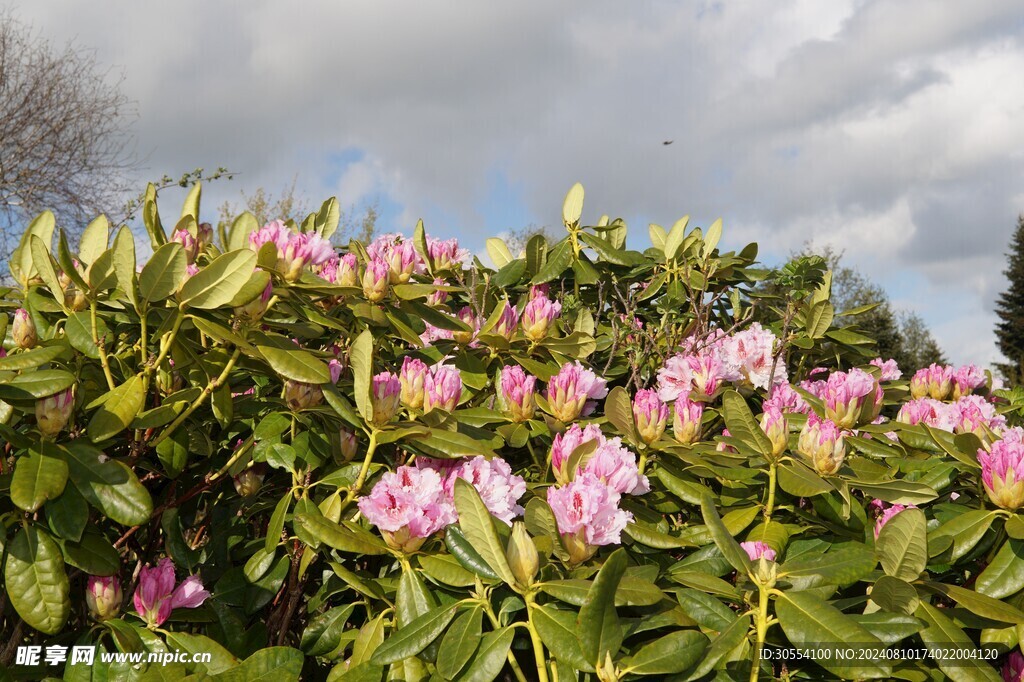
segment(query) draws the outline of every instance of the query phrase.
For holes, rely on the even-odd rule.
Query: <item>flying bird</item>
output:
[[[666,146],[673,144],[674,140],[666,140],[668,141],[663,141],[662,144]]]

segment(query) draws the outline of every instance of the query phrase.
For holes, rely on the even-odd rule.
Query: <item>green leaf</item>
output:
[[[486,249],[497,270],[499,270],[514,260],[514,258],[503,240],[499,238],[488,238],[485,243]]]
[[[876,541],[876,551],[884,571],[888,575],[910,581],[917,579],[926,567],[928,561],[927,534],[927,521],[923,512],[918,509],[908,508],[898,513],[887,521],[881,530]]]
[[[73,347],[87,357],[98,360],[100,356],[98,347],[93,339],[90,313],[80,311],[72,313],[68,316],[65,326],[66,337]],[[106,325],[101,318],[97,317],[97,337],[101,339],[110,335]]]
[[[190,190],[184,201],[180,217],[183,218],[190,216],[198,223],[200,216],[199,212],[201,200],[201,183],[197,182]]]
[[[106,215],[100,215],[89,223],[83,232],[79,243],[78,258],[86,266],[94,262],[108,247],[110,225]]]
[[[583,186],[579,183],[575,183],[569,190],[566,195],[563,205],[563,222],[568,227],[578,225],[581,217],[584,197],[584,191]]]
[[[30,350],[9,355],[0,359],[0,371],[22,371],[40,366],[54,360],[67,350],[62,345],[53,345],[55,346],[38,347]]]
[[[461,672],[477,650],[481,642],[483,609],[479,606],[475,606],[460,615],[454,621],[441,640],[440,650],[444,654],[439,656],[437,662],[437,671],[446,679],[453,679]]]
[[[485,443],[468,435],[455,431],[450,431],[443,429],[430,429],[425,432],[413,431],[405,438],[406,441],[428,451],[431,456],[442,458],[457,458],[481,455],[489,458],[495,455],[492,449],[487,447]]]
[[[531,280],[531,284],[540,284],[548,282],[557,278],[568,268],[572,261],[573,257],[573,252],[571,244],[568,240],[563,240],[556,245],[549,253],[544,265],[539,271]]]
[[[822,584],[843,586],[851,584],[865,577],[875,568],[877,561],[873,552],[863,544],[852,542],[821,554],[813,553],[787,562],[780,567],[780,574],[803,589]]]
[[[210,657],[210,662],[195,664],[196,671],[212,675],[224,672],[234,668],[239,663],[238,659],[219,643],[203,635],[193,635],[188,633],[168,631],[165,636],[169,645],[193,655],[201,653]]]
[[[935,593],[940,594],[955,601],[961,606],[984,618],[1020,625],[1024,623],[1024,612],[1006,603],[978,593],[972,590],[953,585],[935,582],[925,582],[926,588]]]
[[[463,479],[459,478],[455,480],[454,499],[459,518],[459,524],[465,537],[492,570],[510,586],[516,583],[505,555],[505,550],[495,530],[492,517],[473,485]]]
[[[827,602],[807,592],[787,592],[779,596],[775,603],[776,614],[783,630],[791,643],[797,647],[810,646],[812,654],[818,644],[826,643],[830,646],[838,646],[841,642],[856,650],[865,647],[882,647],[881,642],[865,628]],[[816,659],[817,663],[831,672],[844,678],[888,678],[891,673],[891,667],[886,661],[864,656],[857,657],[852,660],[836,660],[836,656],[824,656]]]
[[[604,408],[606,417],[616,428],[619,434],[634,442],[638,441],[633,420],[632,405],[628,394],[623,387],[614,387],[606,396]]]
[[[186,273],[187,263],[187,256],[182,246],[177,242],[170,242],[160,247],[147,262],[139,276],[139,291],[143,300],[147,302],[156,302],[161,301],[177,291]]]
[[[501,629],[487,633],[482,639],[479,647],[467,670],[457,678],[457,682],[491,682],[496,679],[504,667],[513,641],[515,632],[513,627],[506,627]]]
[[[277,503],[268,523],[267,532],[264,542],[264,549],[268,552],[275,552],[276,548],[281,541],[281,537],[284,527],[285,521],[293,496],[291,490],[288,490]],[[301,519],[296,518],[296,522],[302,523]]]
[[[600,569],[580,610],[577,620],[577,634],[584,657],[596,664],[603,662],[608,652],[615,658],[623,638],[622,628],[615,610],[615,594],[626,567],[626,552],[620,548],[611,554]]]
[[[581,231],[578,235],[582,241],[593,249],[603,261],[617,265],[630,266],[638,266],[646,261],[640,253],[617,249],[608,240]],[[591,283],[596,282],[596,270],[587,263],[592,273],[586,282],[581,278],[581,283]],[[583,259],[585,255],[581,253],[580,258],[573,263],[574,267],[581,263],[586,263]],[[579,270],[576,275],[579,279]]]
[[[384,639],[385,619],[389,614],[382,613],[362,626],[354,642],[350,659],[350,664],[353,668],[367,661]]]
[[[714,638],[702,659],[700,665],[689,674],[688,680],[695,680],[702,679],[712,670],[719,667],[719,663],[725,659],[743,643],[748,633],[750,625],[750,613],[738,617],[729,624],[719,631],[718,635]]]
[[[63,541],[63,554],[67,563],[91,575],[102,576],[115,575],[120,568],[120,555],[110,542],[98,533],[85,533],[80,542],[68,541]]]
[[[991,562],[978,576],[975,583],[975,589],[982,594],[997,599],[1002,599],[1016,593],[1024,588],[1024,541],[1010,538],[1005,542]]]
[[[652,582],[634,576],[624,575],[620,582],[614,596],[615,606],[650,606],[656,604],[666,598],[665,594]],[[543,582],[537,585],[544,592],[561,600],[577,606],[582,606],[585,602],[593,583],[589,580],[577,579],[563,579]]]
[[[46,518],[50,528],[58,537],[74,541],[79,541],[89,521],[89,511],[87,502],[77,490],[74,485],[65,486],[64,493],[54,500],[47,502],[44,507]]]
[[[64,293],[58,279],[48,247],[40,238],[34,235],[29,235],[29,245],[34,267],[39,277],[51,292],[59,305],[64,306]]]
[[[798,497],[811,497],[834,490],[834,487],[801,462],[793,461],[781,464],[777,467],[778,484],[785,492]]]
[[[37,511],[44,502],[55,499],[62,494],[68,479],[68,466],[63,460],[45,455],[31,449],[27,454],[16,459],[15,469],[10,485],[10,496],[13,503],[23,510],[31,513]]]
[[[436,581],[449,586],[461,588],[474,586],[476,582],[476,575],[471,571],[463,567],[454,556],[443,554],[424,554],[419,557],[419,563],[424,572]]]
[[[719,218],[708,228],[703,241],[701,252],[702,257],[707,258],[712,254],[718,245],[722,235],[722,220]]]
[[[7,555],[4,573],[5,587],[8,599],[21,618],[34,629],[49,635],[57,634],[64,626],[70,613],[69,585],[62,556],[59,547],[47,533],[32,525],[27,525],[19,529],[6,548]]]
[[[538,632],[544,645],[549,649],[553,656],[561,662],[567,663],[575,669],[585,672],[594,672],[594,666],[584,655],[577,634],[577,615],[575,611],[558,610],[549,605],[540,605],[535,607],[532,612],[534,625]]]
[[[737,391],[730,390],[722,395],[722,413],[727,427],[732,437],[737,439],[755,451],[765,456],[771,455],[773,448],[771,441],[764,432],[751,412],[744,398]]]
[[[445,533],[445,543],[451,553],[464,568],[473,573],[489,580],[498,580],[502,579],[483,559],[457,525],[449,525]]]
[[[65,371],[51,369],[34,371],[9,378],[0,383],[0,399],[7,400],[28,400],[48,397],[65,390],[75,384],[75,376]]]
[[[663,241],[663,251],[667,259],[674,259],[678,254],[679,248],[683,243],[689,219],[689,216],[684,216],[674,224]]]
[[[723,523],[710,496],[702,497],[701,506],[702,516],[715,544],[729,563],[742,575],[746,575],[750,569],[750,561],[748,555],[738,544]]]
[[[850,479],[849,483],[851,487],[861,490],[865,495],[877,498],[893,504],[914,505],[927,503],[933,501],[939,494],[929,486],[911,481],[897,480],[882,482],[868,482]]]
[[[96,443],[109,439],[129,427],[132,421],[143,407],[145,400],[145,387],[143,379],[138,375],[133,375],[124,383],[110,391],[101,398],[102,403],[88,424],[87,431],[90,439]]]
[[[270,346],[257,346],[258,351],[265,357],[272,369],[284,378],[304,383],[315,384],[329,383],[331,377],[327,365],[318,359],[308,351],[297,349],[283,349]]]
[[[933,654],[933,658],[938,666],[950,679],[962,682],[984,681],[989,682],[1000,682],[1001,678],[988,664],[972,665],[964,665],[964,661],[983,660],[974,643],[943,611],[925,602],[921,602],[915,615],[926,622],[928,627],[918,633],[924,644]]]
[[[438,638],[456,615],[457,607],[452,605],[441,605],[418,617],[400,629],[376,649],[370,659],[371,663],[378,665],[391,664],[417,654]]]
[[[125,293],[127,297],[133,304],[137,300],[136,283],[137,278],[135,246],[134,237],[128,226],[122,226],[114,239],[112,250],[113,267],[117,277],[118,284]]]
[[[374,339],[371,331],[367,329],[358,335],[352,344],[349,355],[349,360],[354,379],[354,397],[357,409],[365,421],[370,422],[373,418],[372,393],[373,357],[373,349]]]
[[[258,650],[237,666],[215,675],[211,679],[215,682],[299,682],[305,658],[300,651],[289,647],[275,646]]]
[[[644,646],[629,659],[625,663],[623,667],[631,673],[645,675],[667,675],[680,673],[694,666],[708,648],[709,640],[704,634],[693,630],[683,630],[668,634]]]
[[[331,547],[345,552],[376,555],[387,553],[387,548],[380,539],[364,530],[346,522],[336,524],[325,518],[308,514],[297,513],[293,519],[314,537]]]
[[[952,541],[951,559],[955,561],[971,550],[981,539],[996,517],[995,512],[982,509],[968,511],[943,524],[927,536],[929,545],[931,545],[943,537],[949,537]]]
[[[878,606],[887,611],[914,614],[920,602],[917,591],[912,585],[901,579],[883,575],[876,580],[871,590],[870,597]]]
[[[114,522],[127,526],[140,525],[148,521],[153,510],[152,499],[148,491],[139,481],[134,472],[118,460],[106,458],[103,452],[80,439],[67,444],[59,450],[65,457],[69,470],[69,480],[88,502]]]
[[[249,280],[255,268],[257,255],[249,249],[241,249],[220,255],[209,265],[187,280],[181,289],[180,296],[182,302],[192,307],[202,309],[214,309],[228,304]]]
[[[355,608],[357,604],[347,604],[349,605],[335,607],[312,618],[302,634],[300,644],[300,649],[309,656],[324,656],[337,649],[341,641],[341,636],[350,615]]]

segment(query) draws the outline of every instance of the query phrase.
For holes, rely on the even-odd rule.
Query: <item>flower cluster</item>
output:
[[[578,362],[564,364],[560,370],[548,383],[545,396],[553,416],[563,422],[568,423],[581,416],[586,416],[592,413],[596,406],[596,401],[607,396],[608,392],[606,381]]]
[[[648,492],[650,488],[648,479],[639,471],[635,454],[623,446],[619,437],[606,438],[598,427],[592,424],[582,427],[574,423],[570,428],[554,437],[551,450],[551,466],[557,482],[564,484],[583,473],[588,473],[612,488],[618,493],[638,495]],[[576,450],[589,442],[596,443],[586,456],[580,458],[581,463],[575,471],[567,471],[568,464]]]
[[[986,383],[986,378],[984,372],[973,364],[957,367],[940,365],[933,363],[929,367],[918,370],[910,380],[910,388],[913,398],[929,397],[935,400],[957,399],[962,396],[971,394]]]
[[[1004,509],[1014,511],[1024,506],[1024,437],[1024,431],[1018,428],[1008,430],[1003,438],[993,443],[989,452],[978,450],[977,457],[982,469],[982,481],[990,500],[996,505]]]
[[[334,249],[328,241],[314,233],[295,232],[280,220],[271,222],[249,235],[249,246],[258,253],[265,244],[272,244],[276,247],[277,255],[276,269],[289,281],[296,281],[300,278],[304,268],[322,265],[335,255]]]
[[[427,413],[435,409],[442,409],[450,412],[457,406],[462,396],[463,389],[460,370],[452,366],[441,364],[429,367],[421,360],[408,356],[403,359],[403,363],[399,375],[399,398],[402,405],[414,410],[422,410]],[[392,418],[395,411],[390,411]]]
[[[139,577],[138,586],[134,594],[133,601],[136,611],[150,627],[157,627],[168,619],[173,609],[180,608],[195,608],[203,604],[211,595],[204,587],[199,575],[191,575],[176,586],[175,572],[173,562],[168,558],[164,558],[155,566],[142,567]]]

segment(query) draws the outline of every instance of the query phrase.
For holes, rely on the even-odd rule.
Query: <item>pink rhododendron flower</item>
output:
[[[511,340],[515,333],[519,319],[519,315],[515,307],[506,300],[498,304],[503,308],[501,314],[496,324],[492,329],[492,333],[499,335]]]
[[[658,396],[657,391],[650,389],[641,389],[635,394],[632,406],[632,411],[638,434],[645,443],[650,444],[660,439],[666,429],[669,413],[669,408]]]
[[[796,391],[789,382],[774,384],[769,393],[769,397],[763,405],[764,409],[771,407],[785,413],[801,413],[806,414],[811,411],[810,407],[800,394]]]
[[[506,414],[515,422],[527,421],[533,417],[536,409],[535,392],[536,378],[526,374],[522,367],[515,365],[502,367],[499,391],[500,402]]]
[[[689,445],[698,441],[700,437],[702,416],[703,417],[704,404],[700,402],[692,402],[686,398],[680,398],[673,404],[673,434],[676,440],[682,444]]]
[[[826,417],[835,422],[841,429],[849,429],[859,423],[867,423],[877,417],[883,400],[883,392],[876,379],[866,372],[856,368],[846,372],[835,372],[829,376],[820,395],[824,404]]]
[[[462,268],[469,257],[470,253],[467,249],[460,248],[457,239],[442,240],[427,236],[427,250],[432,262],[435,271]]]
[[[578,424],[574,424],[563,432],[555,435],[552,442],[551,453],[551,464],[556,480],[563,483],[569,480],[569,472],[565,471],[565,466],[572,453],[581,445],[591,441],[604,442],[604,437],[599,427],[594,423],[581,428]]]
[[[772,444],[772,453],[776,458],[785,451],[788,446],[788,433],[789,435],[788,423],[782,412],[775,406],[766,403],[759,422],[760,427],[768,437]]]
[[[871,360],[869,364],[880,368],[880,381],[892,381],[899,380],[902,376],[902,372],[894,359],[884,360],[881,357]]]
[[[448,292],[442,289],[435,289],[427,298],[427,303],[431,306],[438,306],[444,303],[448,298]],[[433,284],[438,286],[445,285],[446,281],[442,278],[434,278]]]
[[[746,552],[751,561],[755,561],[763,557],[770,561],[775,561],[777,556],[776,552],[769,544],[759,541],[740,542],[740,547]]]
[[[359,285],[358,266],[358,261],[355,254],[348,253],[341,256],[333,255],[318,268],[314,268],[314,272],[327,281],[340,286],[353,287]]]
[[[952,432],[958,427],[961,421],[961,415],[959,409],[954,405],[930,398],[918,398],[904,403],[897,414],[896,421],[912,425],[921,424]]]
[[[821,475],[830,476],[837,473],[845,458],[845,443],[842,431],[833,421],[819,419],[813,413],[808,415],[808,419],[798,439],[798,450],[811,461],[815,470]]]
[[[415,249],[414,243],[397,234],[386,234],[378,237],[366,248],[367,254],[371,260],[380,260],[387,264],[389,272],[389,283],[394,284],[408,282],[412,274],[422,272],[424,267],[421,259]]]
[[[982,467],[982,480],[991,501],[998,506],[1008,510],[1014,511],[1024,506],[1024,444],[1017,440],[1004,439],[993,442],[990,453],[980,449],[977,454],[978,460]]]
[[[529,299],[532,300],[538,297],[548,297],[550,290],[550,285],[546,283],[542,284],[532,285],[529,291]]]
[[[984,385],[986,381],[985,373],[982,369],[973,364],[969,364],[956,369],[953,375],[953,398],[955,399],[972,394],[974,390]]]
[[[758,388],[767,389],[773,384],[786,381],[786,370],[784,361],[774,362],[774,354],[777,338],[770,330],[764,329],[755,321],[749,328],[734,334],[721,342],[720,350],[723,369],[722,375],[725,380],[736,382],[746,382]],[[771,375],[774,364],[774,376]]]
[[[403,361],[399,376],[401,387],[401,403],[410,409],[422,409],[424,400],[424,385],[426,377],[430,371],[427,365],[419,359],[406,356]]]
[[[358,507],[363,516],[381,531],[386,543],[394,549],[406,551],[416,551],[426,539],[457,520],[455,509],[444,487],[441,475],[432,469],[401,466],[395,472],[384,474],[368,495],[359,500]]]
[[[658,395],[664,401],[669,402],[688,398],[692,388],[692,374],[687,356],[679,354],[667,359],[664,366],[658,370]]]
[[[390,287],[390,266],[383,259],[373,258],[367,264],[361,281],[364,297],[371,302],[379,302],[386,297]]]
[[[457,343],[474,348],[478,347],[477,337],[483,321],[473,310],[470,306],[466,306],[458,311],[457,316],[460,320],[470,327],[470,331],[456,331],[452,332],[452,337]]]
[[[1006,425],[1006,417],[997,413],[994,405],[981,396],[968,394],[961,397],[951,407],[959,413],[959,420],[953,431],[959,433],[971,432],[984,439],[986,428],[998,433]]]
[[[165,622],[174,608],[195,608],[203,604],[210,595],[204,588],[199,576],[189,576],[175,588],[175,572],[173,562],[168,558],[164,558],[154,567],[143,567],[140,572],[138,586],[132,599],[137,612],[150,627],[156,627]]]
[[[328,363],[329,372],[331,377],[330,384],[337,384],[341,377],[344,367],[342,363],[337,359],[331,359]]]
[[[192,264],[199,252],[199,241],[186,229],[177,229],[171,235],[168,241],[177,243],[181,245],[186,256],[187,264]]]
[[[591,474],[584,473],[565,486],[548,488],[547,500],[554,514],[559,531],[570,555],[570,562],[576,564],[593,556],[599,546],[620,543],[621,532],[632,519],[632,514],[618,508],[620,495]]]
[[[426,329],[423,334],[420,335],[420,339],[424,346],[429,346],[438,340],[453,340],[453,333],[449,330],[439,328],[432,325],[428,322],[425,323]]]
[[[545,296],[535,296],[527,303],[522,312],[521,323],[525,336],[532,341],[540,341],[547,337],[554,320],[560,316],[562,306],[560,302],[550,300]]]
[[[374,376],[372,380],[371,395],[373,410],[373,422],[378,425],[382,425],[391,421],[397,414],[401,398],[401,383],[398,376],[386,371]]]
[[[928,396],[935,400],[944,400],[949,398],[952,390],[954,375],[954,369],[950,366],[943,366],[933,363],[929,367],[918,370],[910,380],[910,386],[912,397],[917,398]]]
[[[633,452],[622,446],[620,437],[607,438],[601,437],[602,441],[583,467],[582,472],[590,474],[602,481],[618,493],[625,494],[640,495],[650,491],[648,478],[639,472],[636,456]]]
[[[578,362],[564,364],[558,373],[549,380],[546,392],[546,398],[553,415],[562,422],[568,423],[580,416],[590,414],[596,408],[596,400],[606,397],[608,393],[606,381]]]
[[[272,221],[249,236],[250,247],[257,252],[267,243],[273,243],[277,250],[277,261],[276,268],[290,281],[297,281],[305,267],[322,265],[335,255],[333,246],[326,240],[314,233],[302,233],[294,232],[281,221]]]
[[[876,541],[882,529],[894,516],[908,508],[914,508],[913,504],[908,506],[897,504],[893,504],[882,510],[876,521],[874,529],[874,536]]]
[[[436,365],[423,378],[423,410],[425,414],[435,409],[442,409],[450,412],[455,409],[461,399],[463,387],[460,371],[456,367],[447,365]]]
[[[61,392],[35,401],[35,414],[38,428],[44,437],[53,438],[58,435],[70,419],[74,405],[74,392],[72,387]]]
[[[98,576],[90,575],[87,581],[85,595],[87,606],[93,618],[99,621],[108,620],[117,616],[121,608],[123,597],[121,586],[117,576]]]
[[[461,461],[461,464],[452,470],[445,484],[448,495],[453,495],[455,479],[461,478],[469,482],[476,488],[489,512],[508,525],[512,525],[512,520],[523,513],[524,509],[518,503],[519,498],[526,492],[526,485],[523,478],[512,473],[511,468],[507,462],[499,457],[495,457],[489,460],[481,455]]]
[[[1024,656],[1019,649],[1009,654],[1003,665],[1001,671],[1001,676],[1004,682],[1024,682]]]

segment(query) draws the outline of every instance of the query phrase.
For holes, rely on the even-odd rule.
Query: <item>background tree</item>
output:
[[[99,65],[93,52],[70,43],[61,48],[52,44],[8,11],[0,11],[0,236],[0,267],[5,269],[13,234],[20,236],[20,224],[45,209],[53,210],[64,228],[73,234],[98,213],[112,213],[123,203],[127,172],[136,168],[131,142],[130,127],[136,116],[132,102],[120,91],[121,79],[111,77],[109,70]]]
[[[1017,226],[1010,244],[1010,251],[1007,255],[1008,265],[1004,273],[1009,281],[1009,286],[998,298],[996,304],[996,313],[999,319],[996,328],[996,334],[1000,349],[1007,360],[1006,364],[998,366],[1009,382],[1016,384],[1021,383],[1024,372],[1024,214],[1018,218]]]
[[[546,236],[550,244],[556,242],[560,237],[556,236],[553,230],[547,226],[534,224],[531,224],[524,227],[510,230],[504,238],[506,244],[513,255],[517,255],[525,250],[525,248],[530,239],[536,235],[541,235]]]

